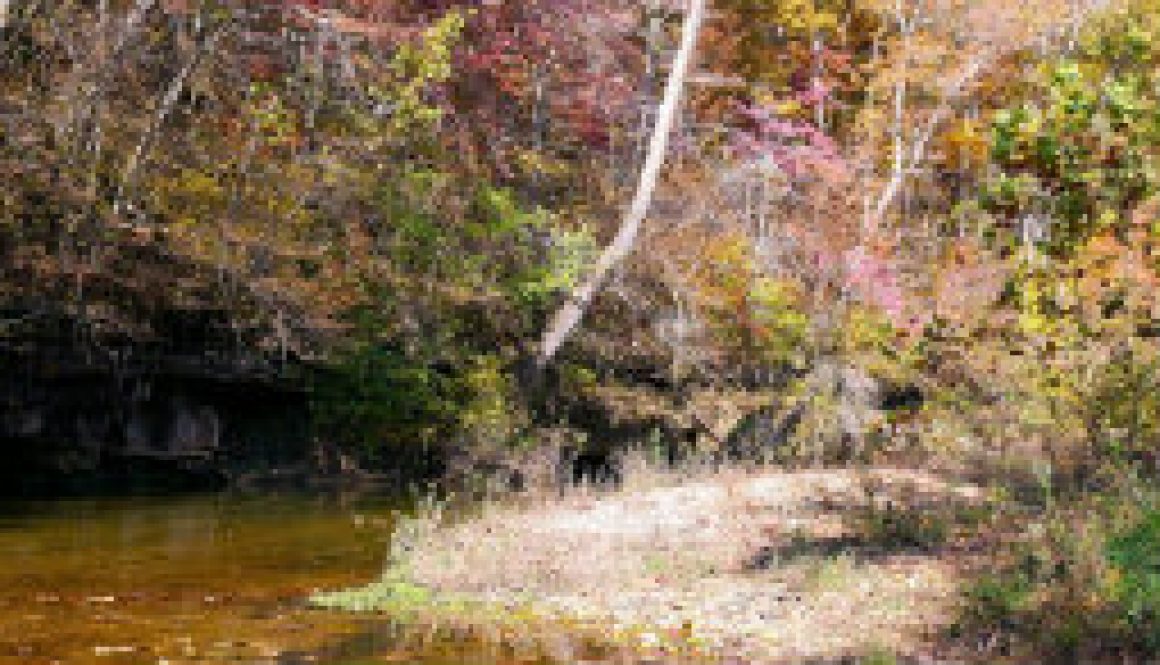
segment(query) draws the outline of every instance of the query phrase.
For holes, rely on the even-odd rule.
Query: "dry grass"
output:
[[[826,470],[795,472],[730,470],[676,475],[642,467],[630,473],[622,491],[602,494],[582,490],[564,497],[545,496],[489,505],[468,519],[444,524],[439,516],[418,519],[396,549],[395,571],[432,598],[453,597],[565,624],[597,626],[609,641],[664,654],[688,653],[741,658],[751,662],[776,662],[863,655],[885,651],[904,656],[930,653],[929,636],[954,619],[959,570],[955,557],[865,537],[850,527],[867,508],[867,486],[875,489],[875,501],[892,496],[918,510],[980,500],[977,487],[951,485],[923,472],[885,468],[866,471]]]

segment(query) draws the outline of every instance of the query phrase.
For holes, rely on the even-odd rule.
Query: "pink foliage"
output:
[[[770,159],[792,178],[810,174],[816,175],[823,172],[840,177],[849,173],[848,165],[832,138],[813,124],[796,119],[781,117],[767,108],[758,106],[741,106],[738,111],[748,122],[749,128],[733,133],[733,146],[743,154]]]
[[[914,323],[907,315],[906,297],[893,263],[862,243],[844,253],[846,267],[846,286],[868,304],[881,309],[896,328],[907,328]]]
[[[930,320],[930,315],[915,305],[905,289],[897,263],[889,258],[889,252],[863,241],[851,247],[839,238],[826,236],[841,233],[840,221],[828,230],[798,234],[811,248],[813,268],[821,274],[839,274],[841,285],[863,303],[882,311],[897,330],[913,333],[920,331]],[[792,179],[821,177],[832,187],[846,182],[852,170],[833,139],[814,124],[799,119],[784,117],[766,107],[742,106],[738,112],[749,122],[749,127],[733,135],[733,146],[742,154],[771,160]],[[796,101],[804,105],[816,104],[827,98],[831,90],[823,84],[816,84],[797,95]]]
[[[814,106],[830,99],[832,92],[832,88],[822,81],[815,80],[810,83],[808,88],[796,94],[793,98],[804,106]]]

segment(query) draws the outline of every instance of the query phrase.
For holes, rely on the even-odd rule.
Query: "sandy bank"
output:
[[[598,496],[584,494],[527,504],[490,506],[475,518],[414,533],[395,569],[406,572],[408,583],[436,598],[456,597],[564,622],[600,626],[609,639],[662,655],[679,652],[754,662],[796,662],[884,653],[924,660],[933,652],[929,638],[954,618],[959,562],[946,548],[930,549],[866,536],[851,517],[864,514],[870,486],[879,504],[905,502],[922,512],[978,502],[979,488],[948,484],[920,471],[878,469],[861,473],[839,470],[745,473],[736,470],[678,484],[656,484]]]

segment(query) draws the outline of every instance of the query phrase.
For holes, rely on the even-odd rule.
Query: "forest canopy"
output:
[[[317,396],[348,384],[362,406],[320,400],[319,422],[364,422],[342,435],[372,448],[387,440],[523,442],[535,428],[519,372],[554,310],[567,300],[614,232],[631,196],[680,32],[683,3],[546,0],[527,2],[100,0],[54,3],[14,0],[5,9],[0,104],[0,243],[6,336],[15,341],[53,332],[99,346],[172,343],[173,312],[202,318],[220,352],[323,367]],[[557,386],[596,385],[647,375],[667,385],[784,384],[836,359],[880,380],[921,386],[928,395],[954,394],[1060,419],[1080,418],[1091,372],[1135,372],[1150,361],[1156,309],[1155,209],[1157,6],[1149,0],[1011,3],[942,0],[716,1],[705,20],[656,193],[630,256],[618,265],[560,360]],[[1092,414],[1079,432],[1105,426]]]

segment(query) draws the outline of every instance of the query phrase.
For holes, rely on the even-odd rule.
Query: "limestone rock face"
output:
[[[171,404],[171,415],[168,434],[165,440],[165,448],[169,454],[181,456],[212,456],[219,449],[221,433],[221,420],[216,408],[209,404],[192,405],[184,398],[178,397]]]
[[[201,366],[196,359],[169,364],[164,356],[143,367],[120,366],[70,351],[17,354],[0,350],[0,444],[5,447],[8,462],[0,472],[0,491],[24,492],[18,487],[45,488],[72,484],[72,479],[116,477],[141,473],[160,478],[170,474],[220,480],[239,470],[297,463],[308,453],[304,391],[291,384],[276,384],[266,377]]]

